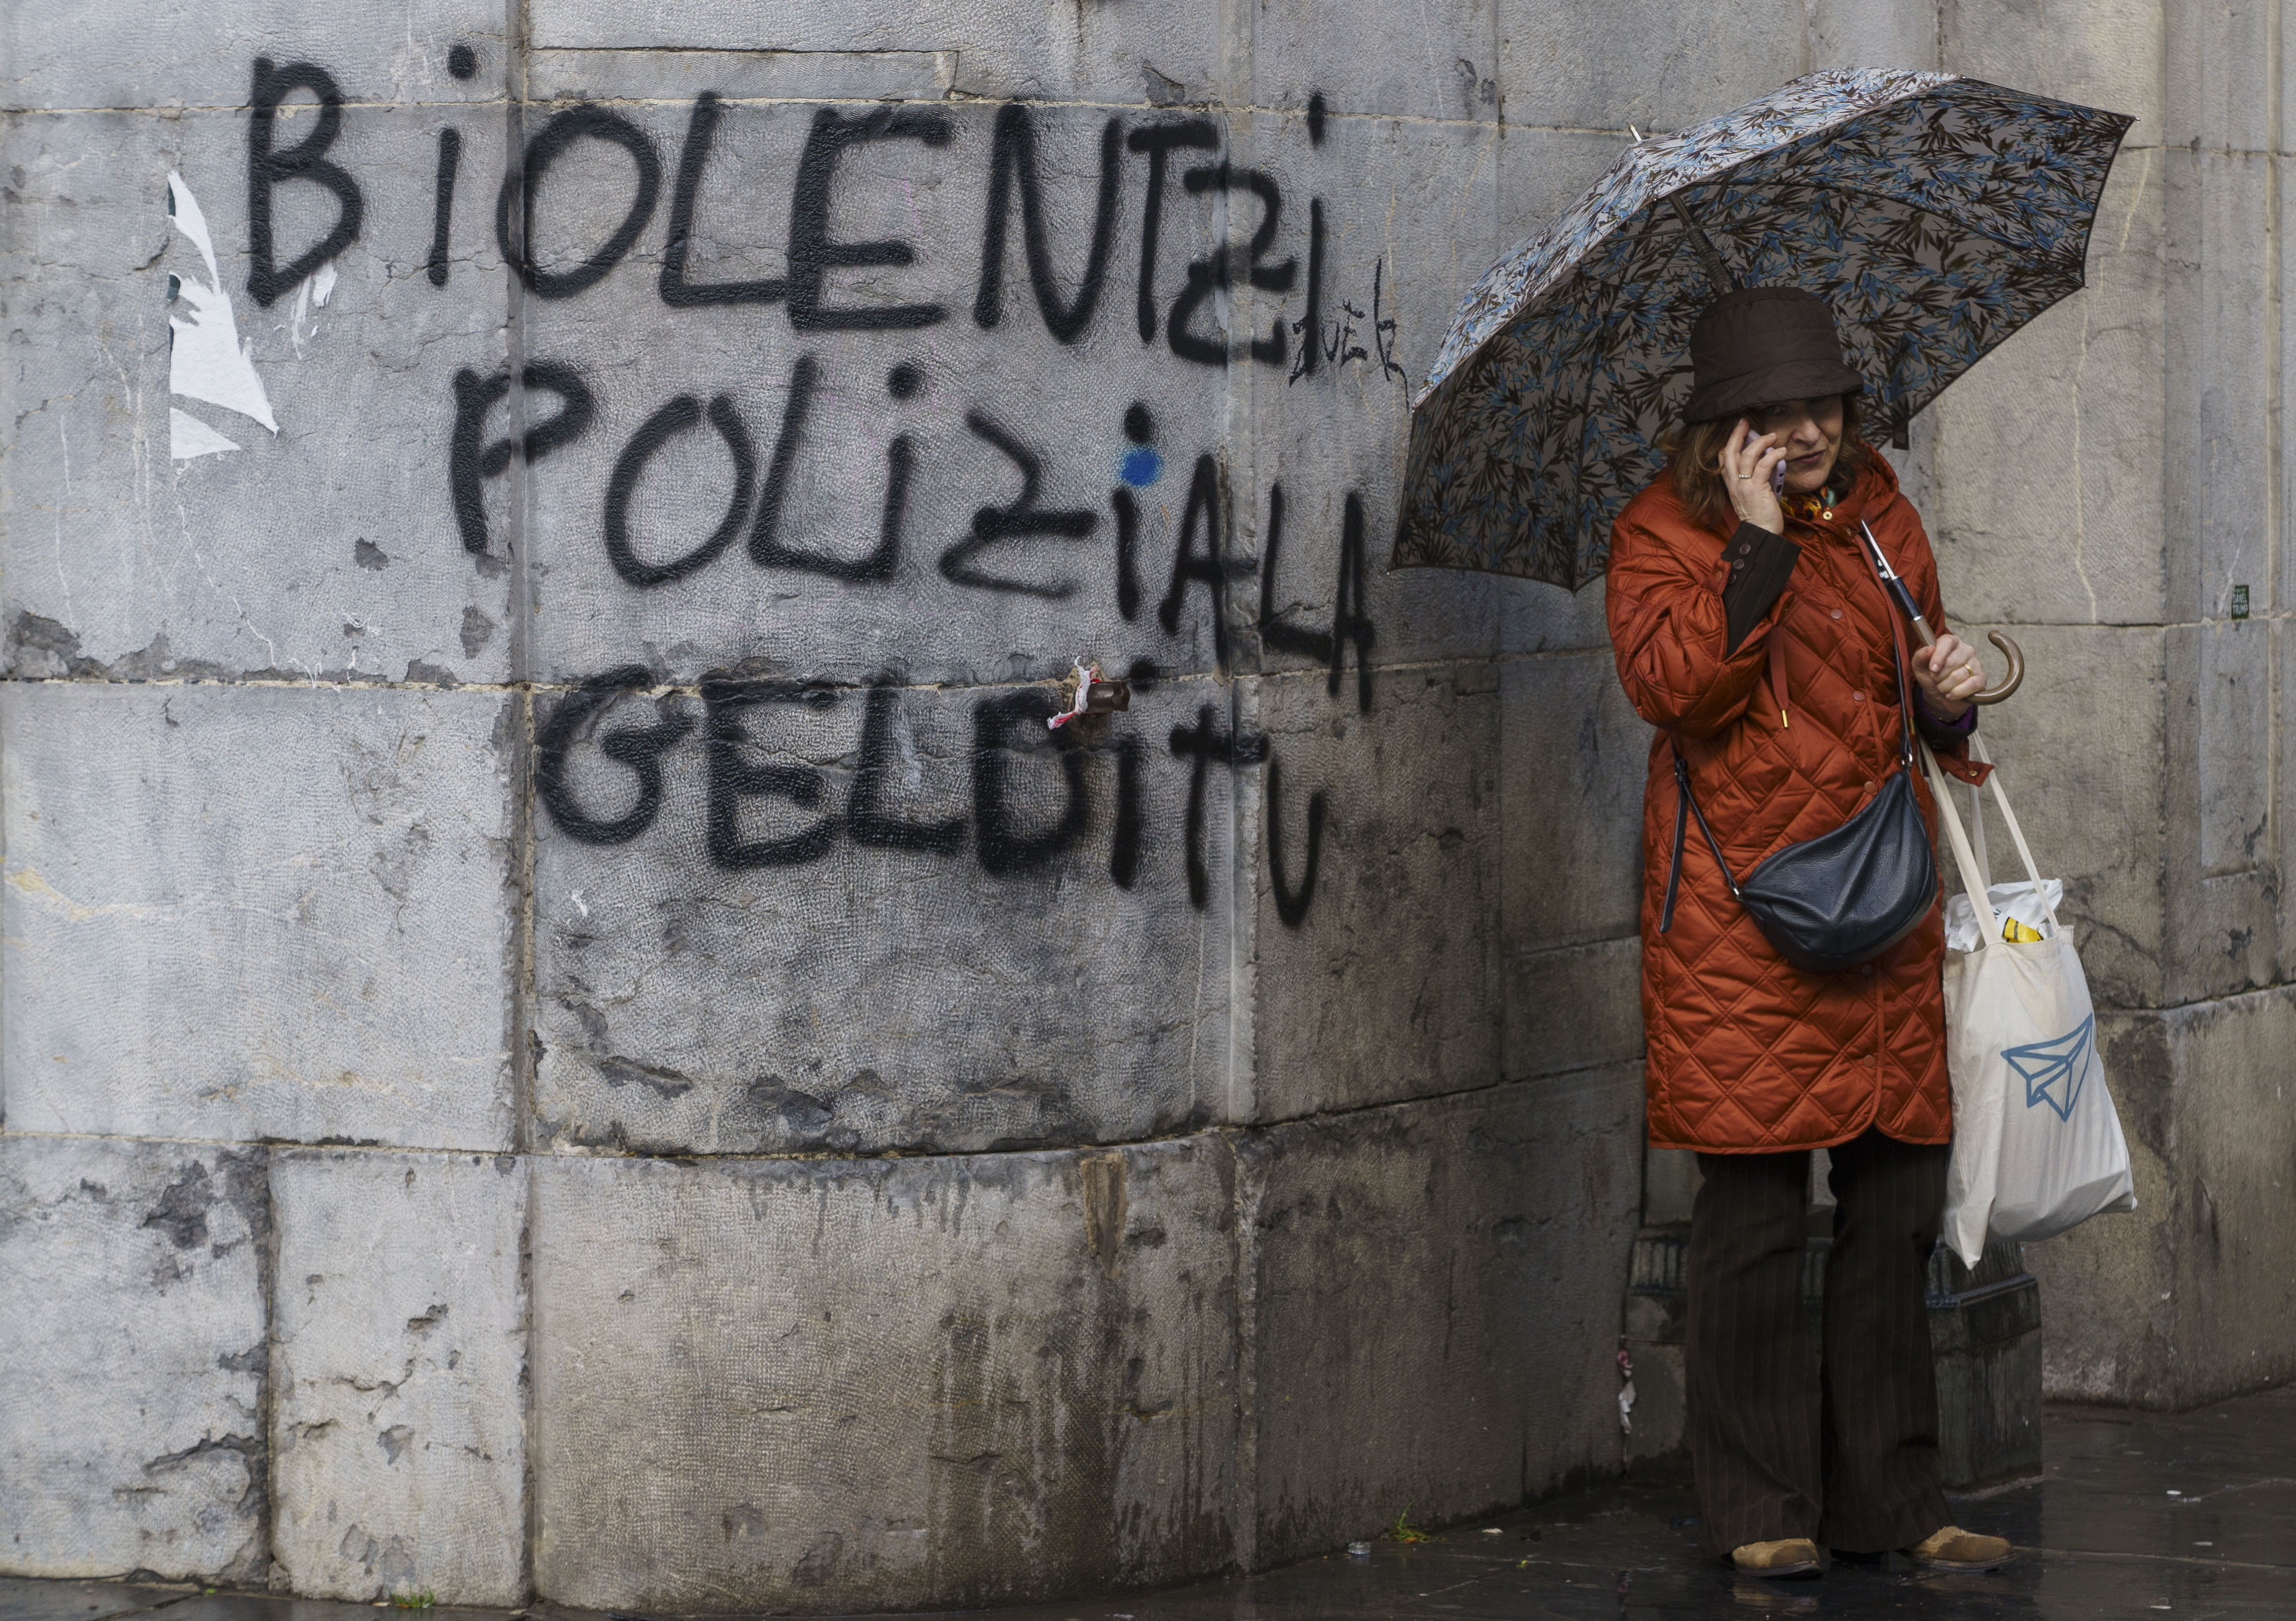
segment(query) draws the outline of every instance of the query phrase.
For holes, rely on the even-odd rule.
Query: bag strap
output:
[[[2062,929],[2054,907],[2050,903],[2038,869],[2016,816],[2008,801],[1997,768],[1988,774],[1988,780],[2006,826],[2044,911],[2053,929]],[[1982,740],[1973,735],[1971,740],[1972,751],[1980,762],[1989,765],[1993,763]]]
[[[1942,772],[1925,740],[1920,743],[1921,755],[1932,788],[1933,796],[1955,853],[1956,864],[1975,917],[1980,921],[1980,948],[1989,952],[2001,945],[2002,921],[1990,905],[1987,883]]]
[[[1670,929],[1677,900],[1683,864],[1688,819],[1693,815],[1733,898],[1742,900],[1741,890],[1719,845],[1692,791],[1688,768],[1678,741],[1669,736],[1677,794],[1675,838],[1659,932],[1663,934]]]
[[[1689,799],[1685,765],[1677,748],[1674,765],[1677,788],[1677,802],[1674,839],[1659,931],[1662,935],[1670,929],[1677,897],[1686,835]]]

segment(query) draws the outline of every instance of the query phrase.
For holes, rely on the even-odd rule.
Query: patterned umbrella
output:
[[[1688,333],[1695,315],[1730,285],[1798,284],[1828,299],[1866,389],[1867,430],[1902,444],[1907,420],[2019,326],[2083,285],[2087,244],[2100,192],[2130,118],[1933,71],[1852,70],[1813,74],[1704,126],[1632,146],[1568,212],[1491,267],[1464,302],[1414,405],[1410,445],[1392,565],[1473,569],[1544,579],[1574,589],[1603,571],[1614,515],[1661,467],[1656,438],[1689,390]]]

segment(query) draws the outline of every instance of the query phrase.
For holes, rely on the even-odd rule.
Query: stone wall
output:
[[[1997,726],[2039,840],[2067,872],[2110,1018],[2147,1209],[2051,1247],[2052,1368],[2063,1388],[2168,1401],[2289,1372],[2287,1116],[2258,1117],[2281,1073],[2276,711],[2277,161],[2250,129],[2185,131],[2164,108],[2218,103],[2160,66],[2157,7],[1733,5],[1240,6],[1220,0],[1004,7],[421,1],[403,10],[14,1],[5,10],[5,955],[0,1267],[0,1568],[205,1577],[304,1593],[695,1610],[976,1604],[1263,1565],[1413,1516],[1463,1516],[1620,1465],[1613,1351],[1642,1186],[1633,834],[1645,738],[1611,675],[1600,591],[1384,569],[1410,392],[1472,277],[1601,173],[1634,125],[1694,123],[1815,66],[1934,61],[2141,114],[2092,248],[2092,291],[2046,316],[1919,423],[1912,461],[1957,616],[2018,626],[2034,672]],[[1128,712],[1050,733],[1057,680],[1078,657],[1133,679]],[[2178,49],[2225,74],[2278,75],[2274,53],[2217,34]]]

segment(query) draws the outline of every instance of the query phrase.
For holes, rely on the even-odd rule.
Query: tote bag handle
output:
[[[2035,889],[2035,893],[2054,931],[2062,928],[2048,897],[2021,825],[2008,800],[1997,769],[1988,774],[1988,781],[2006,827]],[[1993,765],[1990,756],[1982,740],[1972,735],[1970,750],[1981,764]],[[1985,861],[1981,819],[1978,830],[1978,850],[1980,864]]]
[[[1990,874],[1987,861],[1973,849],[1959,813],[1952,799],[1949,784],[1925,741],[1922,745],[1923,762],[1975,917],[1982,921],[1980,938],[1988,951],[2001,944],[2003,922],[1989,902]],[[2062,926],[2052,905],[2022,831],[2009,804],[1997,769],[1988,775],[2007,828],[2054,933],[2062,933]],[[1972,738],[1972,750],[1982,763],[1992,764],[1981,742]]]

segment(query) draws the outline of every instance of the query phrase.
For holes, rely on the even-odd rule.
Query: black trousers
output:
[[[1687,1261],[1686,1425],[1708,1545],[1718,1554],[1748,1543],[1806,1536],[1845,1551],[1873,1552],[1913,1544],[1950,1522],[1941,1485],[1934,1364],[1926,1317],[1926,1261],[1940,1231],[1949,1149],[1906,1144],[1872,1131],[1831,1151],[1835,1233],[1826,1263],[1821,1349],[1806,1330],[1800,1289],[1807,1228],[1809,1153],[1699,1156],[1705,1180],[1695,1199]]]

